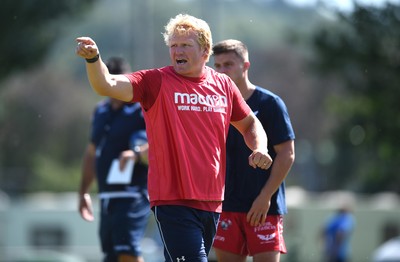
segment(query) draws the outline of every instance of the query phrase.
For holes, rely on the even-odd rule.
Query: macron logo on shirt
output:
[[[177,106],[179,111],[193,111],[216,112],[225,112],[225,108],[227,107],[227,100],[226,96],[216,95],[209,95],[205,96],[194,93],[191,94],[187,93],[183,93],[176,92],[174,95],[174,102]]]

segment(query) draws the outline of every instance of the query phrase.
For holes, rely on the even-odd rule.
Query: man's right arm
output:
[[[107,67],[100,57],[98,48],[95,42],[91,38],[87,37],[80,37],[75,40],[79,43],[76,49],[76,54],[82,58],[86,59],[86,69],[88,78],[90,83],[92,87],[99,95],[111,97],[127,102],[131,101],[133,97],[133,91],[132,86],[128,78],[122,74],[118,75],[114,75],[110,74]],[[97,61],[96,58],[97,56],[99,56]]]
[[[267,136],[260,122],[256,116],[251,111],[248,116],[239,121],[230,122],[242,135],[247,146],[253,151],[249,158],[249,165],[255,168],[268,169],[272,163],[272,159],[268,153],[268,141]]]

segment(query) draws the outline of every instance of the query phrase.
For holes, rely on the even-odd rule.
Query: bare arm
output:
[[[253,152],[249,157],[249,165],[255,168],[260,167],[258,168],[267,169],[272,165],[272,160],[268,152],[268,141],[267,136],[259,120],[255,116],[252,112],[248,116],[243,119],[239,121],[231,122],[232,125],[242,134],[246,144]]]
[[[138,146],[138,152],[134,152],[133,150],[128,150],[122,151],[119,157],[120,165],[120,169],[122,170],[124,169],[127,162],[131,159],[135,161],[135,162],[139,162],[145,165],[148,165],[148,143],[145,143],[145,144]]]
[[[276,156],[274,160],[274,164],[272,167],[270,176],[257,198],[254,200],[251,208],[247,215],[247,220],[253,225],[258,225],[259,221],[261,224],[265,223],[266,216],[270,206],[270,200],[272,196],[276,191],[280,185],[284,180],[288,174],[291,168],[295,158],[294,144],[294,140],[290,140],[283,143],[273,146],[276,153]]]
[[[83,219],[89,221],[93,221],[94,217],[93,216],[93,210],[90,195],[88,194],[90,187],[96,176],[95,173],[95,161],[96,147],[92,143],[88,145],[83,158],[82,169],[82,173],[81,182],[79,190],[79,211]]]
[[[87,74],[89,81],[92,87],[99,95],[112,97],[123,101],[128,102],[132,100],[133,96],[133,90],[131,85],[129,79],[122,75],[111,75],[108,70],[106,66],[100,57],[96,62],[90,63],[86,62],[86,66]],[[87,37],[80,37],[75,40],[78,42],[78,46],[76,48],[76,54],[81,57],[87,59],[91,59],[99,55],[99,50],[95,42],[91,38]]]

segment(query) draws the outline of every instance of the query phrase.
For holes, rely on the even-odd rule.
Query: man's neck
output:
[[[250,98],[254,91],[256,87],[247,79],[242,82],[243,83],[238,83],[237,85],[244,99],[244,100],[248,100]]]

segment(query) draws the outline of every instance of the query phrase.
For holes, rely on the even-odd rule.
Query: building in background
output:
[[[38,193],[15,199],[10,199],[4,194],[0,194],[0,262],[27,262],[31,261],[72,262],[96,262],[101,260],[102,254],[99,248],[97,235],[98,221],[97,210],[95,210],[95,223],[89,223],[82,220],[76,210],[76,192],[59,194],[45,193]],[[335,192],[311,193],[296,187],[287,187],[287,195],[289,212],[285,219],[286,229],[284,233],[287,246],[290,251],[287,255],[282,256],[281,262],[320,262],[323,245],[318,238],[319,229],[327,217],[336,207],[339,200],[349,197],[354,199],[354,215],[358,225],[351,240],[352,250],[352,261],[373,261],[374,252],[384,241],[385,229],[388,224],[400,228],[400,196],[393,194],[385,193],[369,196],[356,196],[348,192]],[[146,262],[163,262],[162,248],[154,221],[151,217],[142,245]]]

